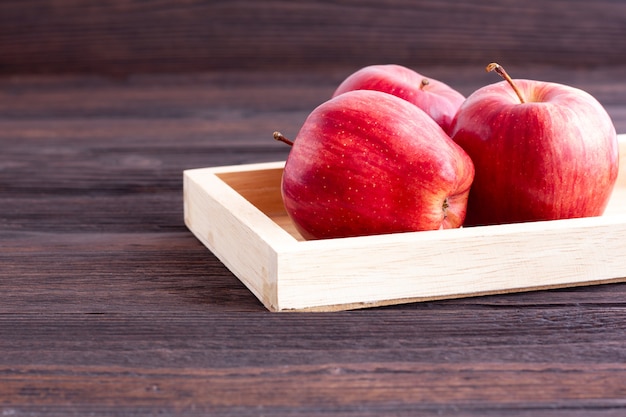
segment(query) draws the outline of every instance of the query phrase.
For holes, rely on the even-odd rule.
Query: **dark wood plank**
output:
[[[11,376],[0,388],[0,395],[20,398],[8,412],[54,415],[122,415],[236,415],[240,416],[273,415],[351,415],[356,409],[361,416],[468,415],[496,416],[504,414],[513,416],[544,415],[552,407],[551,416],[618,416],[623,414],[619,374],[615,371],[624,371],[622,364],[616,364],[608,368],[616,377],[606,378],[607,367],[580,372],[577,366],[520,366],[516,364],[471,366],[389,363],[382,366],[337,365],[332,363],[324,366],[305,365],[299,366],[202,369],[137,369],[127,374],[127,367],[73,367],[70,373],[64,367],[19,367],[20,375]],[[309,380],[308,384],[296,385],[280,391],[275,389],[295,380]],[[524,378],[527,383],[520,387],[519,378]],[[32,379],[26,386],[24,379]]]
[[[494,59],[506,65],[525,63],[591,67],[626,64],[626,35],[626,3],[614,0],[587,1],[583,0],[474,2],[442,1],[411,2],[407,0],[295,2],[279,1],[270,3],[249,1],[219,2],[202,0],[166,1],[117,0],[97,3],[68,0],[11,0],[0,3],[0,73],[82,72],[112,73],[204,71],[213,69],[318,68],[393,62],[409,65],[470,64],[484,65]]]
[[[312,315],[290,314],[161,314],[157,312],[145,316],[125,313],[100,315],[57,314],[25,318],[0,316],[0,330],[10,329],[17,336],[1,340],[4,366],[0,366],[0,398],[12,399],[3,410],[15,410],[16,414],[54,415],[92,413],[96,415],[117,414],[176,414],[257,415],[264,412],[273,415],[344,415],[357,412],[361,415],[435,415],[439,413],[474,415],[617,415],[624,412],[624,312],[602,308],[570,310],[521,309],[481,310],[451,310],[399,312],[387,310]]]

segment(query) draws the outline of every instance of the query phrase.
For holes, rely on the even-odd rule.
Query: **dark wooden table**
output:
[[[468,416],[626,416],[626,283],[422,303],[336,313],[271,313],[190,233],[183,224],[182,171],[188,168],[282,160],[289,149],[271,139],[274,129],[294,137],[309,111],[328,97],[350,69],[320,71],[210,72],[191,75],[145,75],[111,78],[92,76],[5,76],[0,83],[0,416],[55,415],[167,415],[306,416],[318,415],[383,416],[447,415]],[[626,132],[626,83],[624,67],[577,70],[542,67],[508,69],[517,76],[545,79],[580,86],[595,95],[607,108],[620,132]],[[448,82],[465,94],[496,79],[479,67],[421,68],[424,73]]]

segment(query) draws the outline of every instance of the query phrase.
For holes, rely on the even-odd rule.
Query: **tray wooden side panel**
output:
[[[278,303],[276,296],[276,251],[272,244],[279,248],[282,242],[295,241],[292,237],[231,187],[219,178],[218,174],[232,171],[229,167],[186,170],[183,177],[184,201],[184,214],[185,224],[204,245],[215,254],[226,267],[237,276],[268,309],[275,310]],[[238,169],[254,169],[252,165]]]
[[[307,309],[328,310],[392,304],[406,302],[551,288],[626,280],[626,215],[610,218],[592,218],[428,232],[299,243],[299,252],[279,254],[278,272],[279,276],[278,293],[281,309]]]
[[[244,171],[239,171],[238,167],[228,167],[229,171],[221,170],[214,174],[225,182],[259,210],[269,217],[281,228],[298,240],[304,240],[289,217],[284,206],[281,195],[281,182],[284,165],[284,161],[275,163],[270,163],[246,165],[248,169]]]

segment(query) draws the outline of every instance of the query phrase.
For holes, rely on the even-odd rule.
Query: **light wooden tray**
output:
[[[528,223],[312,241],[304,241],[292,225],[283,207],[280,191],[283,162],[268,163],[187,170],[184,174],[184,218],[187,226],[249,289],[271,311],[296,310],[332,311],[440,299],[626,281],[626,135],[620,135],[620,174],[607,211],[602,217]]]

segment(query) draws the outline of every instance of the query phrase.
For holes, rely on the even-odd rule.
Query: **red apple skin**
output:
[[[359,90],[345,93],[329,100],[312,111],[299,131],[286,162],[282,179],[282,196],[286,210],[304,239],[336,238],[460,227],[463,221],[474,170],[471,160],[426,113],[403,99],[377,91]]]
[[[348,91],[359,90],[372,90],[384,92],[394,95],[412,103],[422,109],[442,127],[444,131],[449,132],[450,125],[458,109],[466,98],[459,92],[443,82],[424,76],[413,70],[403,66],[394,64],[386,65],[373,65],[365,67],[348,76],[338,87],[334,93],[333,97]],[[428,84],[422,87],[422,83],[424,79],[428,80]]]
[[[615,129],[609,115],[596,99],[582,90],[560,84],[529,80],[513,80],[525,99],[523,104],[509,84],[505,81],[484,87],[474,92],[461,107],[452,124],[451,136],[471,157],[475,166],[475,177],[468,203],[466,225],[484,225],[598,216],[602,214],[608,202],[618,174],[618,143]]]

